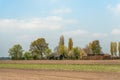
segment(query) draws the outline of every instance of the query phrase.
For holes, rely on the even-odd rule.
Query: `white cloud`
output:
[[[30,45],[30,41],[31,42],[36,39],[40,37],[39,35],[35,35],[31,34],[33,35],[29,34],[25,34],[17,36],[16,36],[14,40],[15,40],[16,43],[17,41],[22,43],[24,43],[24,44],[29,42]],[[23,41],[24,41],[25,42],[23,42]]]
[[[48,17],[40,18],[33,18],[29,20],[21,19],[22,20],[14,19],[0,19],[0,29],[4,30],[9,29],[27,29],[30,30],[28,29],[35,30],[39,30],[37,29],[42,30],[57,30],[62,28],[65,27],[65,26],[76,22],[75,20],[67,19],[62,18],[64,17],[54,16],[46,16]]]
[[[61,23],[62,19],[61,17],[53,16],[49,17],[43,18],[36,18],[32,19],[29,21],[24,21],[24,23],[20,25],[21,28],[26,29],[41,29],[54,30],[60,29],[62,27]]]
[[[0,19],[0,28],[2,29],[8,27],[6,28],[13,27],[18,26],[19,25],[17,20],[15,19]],[[20,20],[19,22],[21,22]],[[15,26],[13,26],[13,25],[14,25]]]
[[[55,14],[62,14],[71,13],[72,11],[72,9],[68,8],[61,8],[59,9],[55,9],[50,13]]]
[[[86,34],[90,34],[89,33],[88,31],[78,29],[78,30],[71,31],[65,32],[62,34],[69,36],[81,36]]]
[[[70,19],[63,22],[66,24],[77,24],[79,21],[78,20]]]
[[[118,28],[114,29],[113,29],[111,33],[111,34],[116,35],[120,35],[120,29],[116,29]]]
[[[65,32],[62,34],[70,37],[77,37],[78,36],[87,37],[90,38],[88,37],[95,38],[100,38],[110,36],[106,33],[96,33],[90,32],[86,30],[83,30],[79,29],[77,30]]]
[[[27,41],[35,38],[36,36],[34,35],[19,35],[21,36],[17,36],[16,39],[17,40],[22,40],[23,42],[23,40]],[[37,36],[37,37],[38,37],[39,36]]]
[[[95,37],[107,37],[109,35],[105,33],[93,33],[92,35]]]
[[[120,14],[120,3],[118,4],[117,4],[114,6],[108,5],[107,8],[111,10],[113,12],[118,15]]]

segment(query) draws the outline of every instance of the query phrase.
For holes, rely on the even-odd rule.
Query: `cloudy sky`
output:
[[[0,49],[0,56],[8,56],[8,50],[15,44],[16,44],[20,43],[23,47],[24,50],[28,50],[29,48],[30,43],[40,37],[44,37],[49,44],[49,47],[52,49],[57,46],[60,35],[64,35],[66,46],[69,37],[72,37],[75,46],[84,47],[91,41],[94,40],[99,39],[101,45],[104,52],[109,53],[109,45],[111,41],[119,41],[120,39],[120,0],[0,0],[0,37],[1,35],[0,42],[1,46]]]

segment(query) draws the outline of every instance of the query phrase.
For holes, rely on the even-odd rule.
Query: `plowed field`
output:
[[[0,60],[0,63],[12,63],[15,64],[13,63],[17,64],[15,63],[20,64],[120,64],[120,60]]]
[[[13,69],[0,69],[0,80],[120,80],[120,73],[109,73],[93,72],[83,72],[67,71],[57,71],[41,70],[29,70]]]
[[[48,70],[42,69],[21,69],[17,68],[19,69],[12,68],[14,69],[10,68],[0,68],[0,80],[120,80],[120,72],[105,72],[89,71],[82,71],[66,70],[52,70],[46,69]],[[113,65],[120,65],[120,60],[60,60],[62,61],[56,60],[58,61],[52,60],[37,60],[33,61],[33,60],[28,61],[24,60],[25,61],[19,60],[21,61],[14,61],[8,60],[2,61],[1,59],[0,64],[60,64],[64,65],[68,64],[72,65],[77,64],[79,65],[84,64],[94,64],[92,65],[96,64]]]

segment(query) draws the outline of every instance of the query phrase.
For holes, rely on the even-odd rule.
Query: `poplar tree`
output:
[[[72,38],[69,38],[68,47],[68,52],[72,50],[73,48],[73,43]]]
[[[115,41],[113,44],[114,52],[114,56],[117,56],[117,43]]]
[[[110,44],[110,50],[112,58],[113,56],[114,50],[113,46],[114,48],[113,43],[112,41]]]
[[[62,36],[64,35],[60,36],[60,39],[58,49],[58,53],[64,56],[64,57],[67,56],[67,49],[64,45],[64,36]]]
[[[118,42],[118,46],[119,58],[120,56],[120,42]]]
[[[62,36],[64,35],[60,36],[59,46],[64,46],[64,36]]]

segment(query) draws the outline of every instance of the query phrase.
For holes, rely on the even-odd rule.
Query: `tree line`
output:
[[[59,41],[58,46],[55,47],[54,51],[53,51],[47,46],[50,45],[46,42],[45,38],[37,38],[39,39],[32,41],[34,42],[31,42],[30,46],[29,51],[24,51],[21,45],[19,44],[12,45],[14,46],[10,48],[8,52],[9,52],[9,56],[10,56],[12,60],[34,60],[49,59],[59,59],[57,60],[66,59],[80,59],[86,54],[82,53],[85,52],[87,54],[93,54],[97,55],[101,54],[102,50],[102,46],[101,48],[99,40],[95,40],[91,42],[83,49],[82,49],[78,47],[74,47],[73,44],[74,46],[72,38],[69,38],[68,41],[68,46],[65,46],[64,37],[65,36],[61,35]],[[112,57],[114,53],[115,56],[116,52],[116,43],[111,42],[111,46],[110,46],[111,48],[110,49]],[[119,51],[119,55],[120,53],[120,42],[118,47]]]
[[[120,58],[120,42],[116,43],[118,42],[111,42],[110,45],[110,49],[111,55],[112,57],[116,57],[119,56]],[[118,52],[118,56],[117,54]]]

